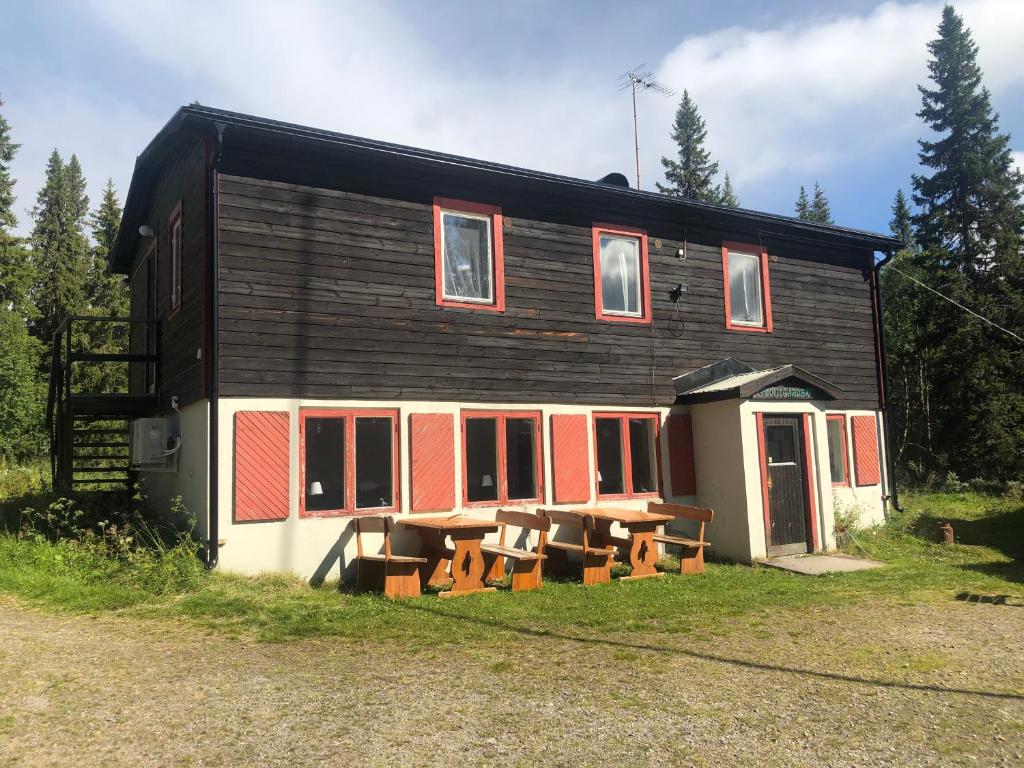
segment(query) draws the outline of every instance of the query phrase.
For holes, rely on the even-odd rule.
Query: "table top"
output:
[[[627,525],[633,523],[659,523],[668,522],[674,519],[672,516],[624,508],[601,507],[589,509],[579,509],[574,511],[591,515],[595,518],[610,520]]]
[[[443,530],[470,529],[482,529],[494,531],[499,528],[499,524],[493,520],[474,518],[463,515],[455,514],[456,515],[412,517],[401,519],[398,523],[407,527]]]

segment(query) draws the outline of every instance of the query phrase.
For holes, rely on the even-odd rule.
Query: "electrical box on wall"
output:
[[[162,418],[143,418],[132,421],[130,433],[130,452],[131,464],[133,468],[158,469],[166,468],[167,462],[168,419]]]

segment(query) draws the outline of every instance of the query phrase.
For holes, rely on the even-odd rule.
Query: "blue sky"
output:
[[[20,232],[31,229],[30,210],[50,151],[79,154],[95,201],[108,175],[124,195],[135,157],[179,105],[192,101],[321,127],[587,178],[618,170],[633,176],[633,139],[629,95],[617,90],[617,75],[642,61],[673,89],[690,89],[708,123],[710,149],[723,168],[730,171],[743,206],[790,215],[799,186],[823,183],[839,224],[885,231],[893,195],[916,169],[916,138],[923,135],[916,84],[925,81],[926,42],[934,36],[942,3],[785,0],[772,3],[727,0],[679,2],[372,2],[117,2],[102,0],[72,3],[0,1],[8,45],[0,53],[0,90],[15,139],[23,145],[15,164]],[[1018,58],[1024,35],[1024,3],[1017,0],[967,0],[957,3],[981,48],[980,60],[1003,128],[1024,164],[1024,69]],[[640,100],[641,177],[645,189],[661,178],[659,156],[673,152],[668,133],[677,100],[644,93]]]

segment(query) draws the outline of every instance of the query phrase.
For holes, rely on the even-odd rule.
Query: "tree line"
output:
[[[129,300],[124,280],[107,273],[107,258],[116,240],[122,210],[112,180],[108,180],[97,208],[90,210],[83,170],[74,153],[66,162],[55,148],[47,162],[44,184],[30,213],[34,224],[29,238],[16,236],[15,182],[10,168],[21,146],[12,140],[11,127],[2,110],[4,102],[0,98],[0,463],[29,461],[43,455],[47,441],[44,426],[51,343],[55,332],[66,315],[127,316]],[[87,391],[116,391],[125,389],[127,370],[112,368],[79,372],[79,382]],[[82,343],[94,351],[115,351],[120,342],[116,329],[98,323],[84,329]]]
[[[978,47],[960,15],[948,4],[942,11],[937,37],[928,44],[929,85],[919,85],[921,108],[918,114],[928,132],[919,142],[920,173],[911,177],[912,199],[899,189],[892,206],[891,233],[904,245],[881,274],[890,385],[888,394],[894,455],[904,480],[916,484],[942,481],[953,475],[963,479],[1011,480],[1024,478],[1024,221],[1024,175],[1013,165],[1008,134],[1001,132],[977,61]],[[667,185],[657,184],[662,193],[731,206],[739,205],[727,174],[721,187],[715,183],[719,167],[705,147],[707,128],[692,97],[685,90],[670,134],[678,146],[678,158],[662,158]],[[798,219],[833,224],[832,213],[824,190],[816,181],[811,194],[801,185],[794,209]]]

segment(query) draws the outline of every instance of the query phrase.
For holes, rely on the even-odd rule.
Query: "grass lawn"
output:
[[[426,645],[459,642],[492,642],[496,633],[544,634],[630,632],[711,635],[722,620],[768,609],[838,605],[867,598],[884,596],[907,601],[946,600],[959,593],[1024,595],[1024,500],[971,494],[908,494],[904,503],[907,510],[879,528],[858,533],[846,549],[889,562],[885,569],[811,578],[763,567],[710,563],[704,575],[618,583],[585,588],[576,583],[546,582],[541,592],[521,594],[502,592],[443,601],[428,595],[418,600],[393,602],[374,595],[354,595],[331,583],[315,588],[288,576],[241,577],[228,574],[187,573],[184,577],[152,584],[103,562],[84,561],[49,543],[0,538],[0,590],[37,604],[83,612],[115,611],[119,614],[152,618],[181,618],[224,633],[251,635],[270,642],[314,636],[393,639]],[[939,519],[953,523],[958,543],[947,547],[934,542],[934,531]]]
[[[972,494],[920,494],[906,497],[907,511],[879,529],[859,532],[850,547],[888,562],[882,570],[810,578],[768,568],[711,563],[703,575],[594,586],[548,581],[540,592],[392,602],[281,576],[246,578],[199,570],[177,549],[155,556],[98,557],[93,548],[0,536],[0,765],[126,765],[447,765],[468,760],[485,765],[597,765],[611,760],[646,765],[875,766],[1017,765],[1024,759],[1024,582],[1021,545],[1024,501]],[[930,541],[938,519],[952,522],[959,542],[947,547]]]

